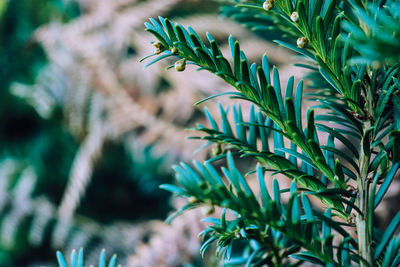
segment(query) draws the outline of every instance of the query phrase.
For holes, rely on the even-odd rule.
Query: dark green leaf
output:
[[[306,261],[311,263],[320,265],[324,265],[324,262],[322,261],[317,257],[311,253],[309,252],[301,252],[299,253],[290,255],[290,257],[303,261]]]
[[[321,124],[317,124],[317,128],[326,132],[332,135],[337,139],[341,141],[353,154],[357,159],[359,157],[359,153],[357,149],[353,144],[353,143],[333,128],[329,127],[326,126]]]
[[[397,162],[392,166],[385,179],[383,183],[379,189],[375,196],[375,205],[374,203],[375,208],[377,207],[383,198],[390,185],[393,180],[398,169],[400,165],[400,162]]]
[[[380,256],[387,244],[389,242],[400,223],[400,212],[398,212],[389,225],[386,229],[379,243],[376,248],[374,255],[374,260],[377,260]]]

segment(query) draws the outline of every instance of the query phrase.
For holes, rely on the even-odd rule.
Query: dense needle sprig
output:
[[[400,223],[400,213],[396,214],[386,230],[375,228],[376,217],[374,211],[381,202],[395,177],[400,164],[400,130],[399,31],[399,4],[394,1],[276,0],[254,1],[237,1],[236,5],[224,8],[224,14],[261,33],[273,32],[279,37],[276,43],[294,51],[303,57],[305,63],[299,65],[309,69],[314,89],[309,95],[320,104],[307,112],[307,119],[302,118],[303,95],[303,81],[294,82],[294,77],[289,78],[286,89],[282,91],[278,68],[270,66],[267,55],[262,56],[261,66],[248,61],[239,44],[233,37],[229,38],[232,62],[222,53],[217,43],[210,34],[206,35],[207,43],[192,29],[160,17],[145,24],[148,31],[158,40],[154,57],[147,66],[169,57],[178,59],[172,67],[183,72],[187,63],[218,76],[236,90],[208,97],[199,103],[214,97],[224,95],[252,103],[249,118],[245,120],[240,104],[226,108],[220,105],[220,121],[204,110],[210,126],[198,125],[195,129],[206,134],[199,138],[220,148],[214,157],[203,163],[194,161],[192,166],[184,163],[174,167],[178,185],[163,185],[162,188],[189,199],[189,203],[170,219],[188,209],[204,206],[212,207],[217,206],[224,209],[220,218],[206,218],[211,225],[201,233],[204,239],[202,254],[212,243],[217,242],[217,253],[224,257],[227,263],[246,263],[250,266],[296,266],[306,261],[316,264],[331,266],[397,266],[400,262],[400,236],[395,233]],[[258,190],[251,189],[244,175],[235,167],[235,156],[254,158],[257,164],[255,172],[258,179]],[[281,189],[275,178],[271,192],[266,188],[265,171],[271,172],[270,177],[280,174],[292,179],[291,187]],[[247,247],[241,256],[232,255],[232,245],[239,240],[247,240]],[[212,162],[226,158],[227,166],[217,172]],[[322,131],[329,135],[326,142],[319,141]],[[287,202],[281,201],[284,193],[291,194]],[[225,213],[232,213],[235,219],[227,221]],[[309,198],[317,199],[322,213]],[[273,137],[273,149],[267,141]],[[284,139],[290,140],[290,146],[284,145]],[[324,110],[316,115],[315,110]]]

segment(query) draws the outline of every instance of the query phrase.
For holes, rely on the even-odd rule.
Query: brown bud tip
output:
[[[154,50],[154,54],[158,55],[159,54],[163,52],[164,50],[160,48],[157,48]]]
[[[174,66],[176,70],[176,71],[181,72],[185,70],[186,66],[186,59],[182,59],[177,61],[176,61]]]
[[[263,9],[267,11],[270,11],[274,6],[274,2],[272,0],[268,0],[264,2],[263,5]]]
[[[153,45],[156,49],[164,49],[164,47],[162,43],[158,41],[156,42],[154,42]]]
[[[301,37],[297,39],[297,46],[300,48],[305,48],[307,46],[308,42],[307,38],[303,37]]]

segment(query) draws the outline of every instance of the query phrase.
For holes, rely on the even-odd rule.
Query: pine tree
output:
[[[214,206],[224,208],[221,217],[204,219],[212,225],[199,234],[204,237],[202,254],[215,242],[218,255],[224,258],[226,263],[245,263],[249,266],[297,266],[305,262],[329,266],[397,266],[400,262],[400,235],[395,233],[400,223],[400,213],[396,214],[388,226],[383,229],[377,228],[377,217],[374,211],[381,202],[395,177],[400,164],[400,91],[399,70],[400,32],[400,3],[396,1],[360,0],[343,1],[335,0],[256,0],[242,1],[236,0],[234,5],[224,9],[225,14],[258,32],[277,36],[276,43],[298,53],[303,61],[299,66],[310,70],[308,78],[313,85],[309,95],[319,103],[308,111],[305,119],[301,118],[304,104],[303,80],[295,84],[293,76],[289,79],[283,96],[278,68],[270,66],[267,55],[262,56],[261,65],[248,61],[238,42],[233,37],[229,38],[232,62],[222,53],[216,40],[208,33],[206,42],[190,27],[186,28],[161,17],[146,23],[146,30],[156,37],[155,52],[148,57],[157,56],[148,65],[166,58],[177,58],[176,63],[168,67],[183,72],[187,64],[192,64],[217,76],[233,87],[235,91],[208,97],[198,103],[223,94],[252,104],[249,117],[245,119],[240,104],[226,108],[220,105],[220,123],[205,109],[210,126],[197,125],[196,129],[205,134],[198,138],[220,147],[216,156],[202,163],[194,161],[192,165],[182,163],[174,168],[178,185],[163,185],[162,188],[188,199],[188,203],[171,218],[189,209],[205,206],[212,212]],[[245,175],[234,165],[244,157],[253,158],[257,163],[256,169]],[[282,188],[275,178],[271,190],[267,190],[266,181],[278,174],[284,175],[293,181],[289,188]],[[252,189],[247,180],[249,173],[257,173],[258,189]],[[233,257],[233,245],[246,243],[241,257]],[[219,173],[212,163],[225,158],[227,165]],[[320,133],[327,133],[327,141],[322,141]],[[290,193],[288,201],[283,201],[283,195]],[[273,146],[267,141],[270,135],[273,139]]]

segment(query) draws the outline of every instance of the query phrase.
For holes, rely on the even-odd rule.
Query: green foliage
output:
[[[58,251],[57,253],[57,257],[58,263],[60,267],[84,267],[85,265],[83,248],[79,249],[78,254],[74,249],[71,253],[70,264],[69,266],[62,253]],[[106,258],[106,252],[104,248],[101,253],[100,252],[98,267],[116,267],[117,265],[117,255],[114,254],[108,262]]]
[[[187,63],[218,76],[237,91],[211,96],[197,103],[222,95],[252,103],[249,118],[244,120],[241,105],[232,105],[228,110],[220,105],[220,121],[205,110],[210,126],[197,125],[195,129],[206,134],[198,138],[217,145],[218,154],[202,164],[195,161],[192,167],[184,163],[174,167],[178,185],[163,185],[162,188],[189,199],[189,203],[169,219],[186,210],[205,205],[211,211],[215,205],[224,209],[221,217],[205,219],[212,224],[200,234],[205,238],[202,253],[216,241],[218,254],[231,263],[245,263],[249,266],[293,266],[307,261],[314,264],[332,266],[396,266],[400,261],[400,238],[396,232],[400,222],[398,213],[386,229],[377,228],[375,210],[385,195],[399,168],[400,91],[398,50],[398,3],[379,1],[294,0],[269,0],[265,1],[236,1],[236,5],[224,9],[225,15],[230,16],[254,30],[268,35],[271,30],[280,38],[275,42],[299,54],[305,62],[299,65],[311,70],[307,77],[314,82],[308,96],[320,103],[308,111],[306,119],[302,117],[303,95],[303,80],[295,85],[293,76],[288,80],[286,89],[282,91],[278,68],[270,66],[267,55],[262,56],[261,66],[248,61],[238,42],[230,36],[231,61],[223,54],[217,43],[209,33],[203,40],[193,29],[163,18],[145,23],[147,31],[157,38],[155,53],[145,58],[156,56],[146,67],[166,58],[177,58],[177,62],[169,67],[183,72]],[[254,191],[234,163],[234,156],[253,158],[258,163],[256,169],[247,174],[256,173],[258,178],[258,190]],[[271,195],[267,190],[264,171],[271,171],[270,177],[279,174],[293,180],[290,188],[280,189],[278,181],[274,180]],[[246,240],[248,244],[241,257],[232,256],[234,243]],[[226,157],[228,166],[221,169],[223,176],[213,167],[212,163]],[[234,220],[226,220],[225,213],[233,214]],[[323,132],[329,136],[326,141],[320,140]],[[281,195],[287,193],[291,196],[284,202]],[[273,149],[269,141],[270,135],[273,140]],[[320,201],[311,202],[310,196]],[[233,116],[228,116],[230,108]],[[322,204],[323,212],[318,209]]]
[[[400,51],[400,3],[397,1],[385,1],[387,2],[383,5],[376,3],[365,3],[365,9],[363,5],[355,9],[355,15],[360,18],[362,28],[350,21],[344,25],[347,32],[352,33],[349,37],[354,45],[354,48],[360,55],[353,58],[351,62],[362,64],[372,64],[373,67],[379,67],[383,64],[397,64],[400,59],[398,51]]]
[[[127,188],[132,192],[138,191],[135,201],[143,203],[144,198],[148,204],[155,200],[165,205],[166,192],[160,195],[164,198],[159,200],[157,195],[152,198],[143,195],[139,189],[132,186],[132,182],[124,181],[115,176],[114,177],[121,187],[117,188],[107,185],[107,193],[101,192],[101,187],[96,190],[91,189],[91,194],[87,196],[86,203],[76,216],[69,222],[62,221],[57,215],[57,207],[46,194],[37,195],[33,193],[38,188],[38,176],[32,165],[21,160],[9,159],[0,161],[1,178],[0,183],[0,252],[4,252],[4,257],[0,257],[0,266],[18,266],[25,265],[24,259],[34,262],[42,262],[53,258],[55,250],[61,248],[66,249],[77,244],[85,247],[87,253],[91,256],[100,248],[107,247],[108,251],[115,252],[121,255],[126,255],[131,249],[131,245],[120,241],[127,232],[115,219],[126,219],[115,208],[120,198],[125,199],[123,189]],[[89,205],[94,206],[93,202],[99,203],[99,200],[93,197],[93,192],[99,192],[108,196],[108,202],[103,204],[103,210],[94,210],[89,213],[84,209]],[[164,217],[156,213],[164,212],[161,207],[146,213],[135,207],[138,213],[130,214],[128,218],[132,220],[158,216]],[[131,205],[127,208],[121,205],[120,209],[127,210],[135,205],[127,202]],[[157,186],[156,178],[152,179],[154,191]],[[113,205],[114,209],[111,213],[108,205]],[[130,161],[129,166],[136,166]],[[98,183],[105,183],[99,179]],[[146,188],[151,190],[151,185]],[[101,223],[107,219],[107,223]],[[66,233],[65,237],[61,233]]]
[[[81,14],[77,1],[45,0],[32,1],[28,0],[10,1],[0,2],[0,75],[2,82],[0,86],[0,193],[0,266],[52,265],[48,261],[54,262],[55,249],[66,249],[77,244],[84,246],[90,260],[94,250],[104,247],[110,252],[116,252],[123,257],[132,252],[133,245],[126,242],[130,237],[129,232],[137,220],[164,218],[169,209],[169,193],[158,189],[159,184],[168,182],[172,179],[171,172],[162,169],[164,158],[155,158],[147,148],[136,155],[129,154],[134,150],[125,142],[108,142],[105,146],[98,164],[93,160],[93,183],[88,185],[88,191],[76,215],[68,222],[61,220],[57,211],[72,169],[73,161],[79,150],[79,145],[87,132],[79,136],[70,128],[66,127],[68,121],[65,107],[63,87],[68,76],[48,61],[34,34],[37,29],[53,20],[65,23]],[[17,82],[23,83],[28,93],[17,98],[13,89]],[[40,109],[49,108],[48,100],[52,106],[48,116],[44,116]],[[37,98],[37,102],[32,104],[32,96]],[[147,204],[157,208],[149,209]],[[127,219],[130,223],[122,224]]]
[[[69,133],[65,132],[60,125],[55,123],[59,117],[59,113],[51,120],[46,122],[40,118],[32,107],[9,93],[9,85],[16,80],[31,82],[35,74],[45,61],[43,51],[31,42],[31,35],[37,27],[49,21],[52,16],[65,15],[65,20],[77,15],[77,11],[73,3],[64,5],[59,0],[51,1],[1,1],[0,8],[0,76],[2,82],[0,86],[0,136],[1,150],[0,163],[2,171],[0,179],[0,183],[7,186],[1,188],[0,221],[1,234],[0,241],[0,266],[10,266],[27,265],[24,258],[29,253],[34,260],[43,257],[51,257],[45,249],[38,251],[27,245],[27,241],[31,238],[28,233],[33,217],[41,218],[40,212],[21,199],[27,193],[32,193],[37,196],[47,192],[47,197],[51,199],[56,196],[65,181],[64,179],[68,174],[65,166],[69,166],[71,159],[76,148],[76,142]],[[6,166],[11,161],[18,162],[18,166],[21,170],[30,165],[23,174],[17,175],[19,171],[7,178]],[[38,185],[45,180],[49,183],[34,188],[29,180],[22,177],[40,175]],[[41,203],[43,210],[47,210],[49,202],[39,197],[31,203]],[[19,192],[20,196],[13,190],[20,187]],[[47,189],[53,185],[57,185],[51,190]],[[62,178],[55,182],[53,178]],[[62,156],[57,152],[63,151]],[[31,200],[30,195],[26,200]],[[44,215],[42,219],[47,220]]]

